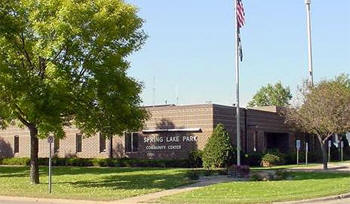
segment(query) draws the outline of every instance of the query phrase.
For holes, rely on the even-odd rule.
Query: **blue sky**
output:
[[[234,20],[233,1],[193,0],[177,0],[173,1],[155,0],[126,0],[139,8],[139,14],[145,21],[144,30],[149,36],[144,48],[130,57],[131,67],[129,74],[133,77],[143,82],[145,86],[142,95],[144,105],[152,105],[152,90],[155,77],[156,97],[156,104],[176,103],[176,92],[178,92],[179,104],[201,104],[207,101],[220,104],[231,105],[235,102],[234,41]],[[244,59],[242,63],[240,77],[241,103],[244,107],[261,86],[279,81],[288,86],[295,93],[297,88],[308,75],[307,68],[307,49],[306,16],[304,0],[271,0],[267,1],[255,0],[243,0],[246,13],[246,25],[242,30],[242,38]],[[341,73],[350,73],[350,0],[331,1],[317,0],[312,0],[312,26],[314,69],[314,76],[316,82],[322,79],[331,78]]]

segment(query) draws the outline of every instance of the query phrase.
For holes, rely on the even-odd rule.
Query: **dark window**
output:
[[[19,136],[14,136],[14,153],[19,153]]]
[[[138,133],[132,133],[132,140],[133,144],[132,148],[132,152],[137,152],[138,150]]]
[[[101,133],[99,135],[99,142],[100,152],[105,152],[106,150],[106,140],[105,136]]]
[[[125,152],[137,152],[138,150],[138,133],[125,133]]]
[[[76,152],[82,152],[82,134],[76,134]]]
[[[125,133],[125,152],[131,152],[131,133]]]
[[[55,138],[54,141],[54,153],[57,153],[59,151],[60,145],[60,139],[59,138]]]

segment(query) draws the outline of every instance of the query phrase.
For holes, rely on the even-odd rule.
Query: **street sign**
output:
[[[48,143],[50,143],[50,144],[54,142],[54,137],[52,136],[48,136],[47,141],[48,139]]]
[[[305,146],[305,151],[308,152],[309,148],[308,143],[306,143]]]
[[[300,150],[301,146],[301,141],[300,140],[296,140],[296,147],[298,151]]]

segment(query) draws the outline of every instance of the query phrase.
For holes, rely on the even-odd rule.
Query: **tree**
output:
[[[283,86],[280,81],[274,85],[268,84],[260,89],[254,96],[252,100],[248,103],[248,107],[267,106],[278,106],[283,107],[289,105],[289,101],[291,100],[292,96],[289,87],[283,87]]]
[[[230,137],[222,124],[218,124],[214,130],[205,147],[203,151],[203,165],[205,168],[216,167],[221,167],[227,164],[231,158],[231,156],[233,152],[233,148],[231,142]]]
[[[141,48],[147,37],[142,29],[143,20],[137,16],[137,8],[120,0],[66,0],[62,1],[52,0],[1,0],[0,5],[0,122],[2,129],[18,121],[30,131],[31,158],[30,167],[30,177],[33,184],[39,183],[38,168],[38,138],[44,138],[51,133],[60,138],[64,137],[64,127],[68,125],[76,125],[87,137],[99,132],[109,136],[119,134],[126,130],[140,128],[147,117],[147,113],[140,106],[141,100],[139,96],[143,85],[126,74],[129,64],[126,58],[132,53]]]
[[[342,75],[333,80],[327,81],[322,81],[313,87],[309,86],[305,86],[301,91],[303,98],[302,105],[287,109],[285,114],[287,123],[304,132],[310,133],[316,136],[321,146],[323,161],[323,168],[327,170],[327,142],[332,135],[346,132],[350,130],[350,81],[348,75]]]

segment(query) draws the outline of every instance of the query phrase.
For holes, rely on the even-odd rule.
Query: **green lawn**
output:
[[[87,200],[115,200],[163,190],[173,188],[182,185],[190,183],[186,178],[185,174],[186,170],[182,169],[139,168],[91,168],[69,167],[54,167],[53,186],[53,193],[49,196],[48,189],[47,168],[41,167],[40,174],[41,184],[32,186],[29,182],[29,167],[10,167],[0,166],[0,195],[13,196],[39,197],[56,198],[82,199]]]
[[[344,193],[350,192],[350,173],[297,173],[291,173],[294,178],[293,180],[256,182],[251,181],[245,182],[234,182],[218,184],[202,188],[194,191],[183,193],[161,198],[159,202],[164,203],[220,203],[269,203],[275,201],[282,201],[304,199]]]

